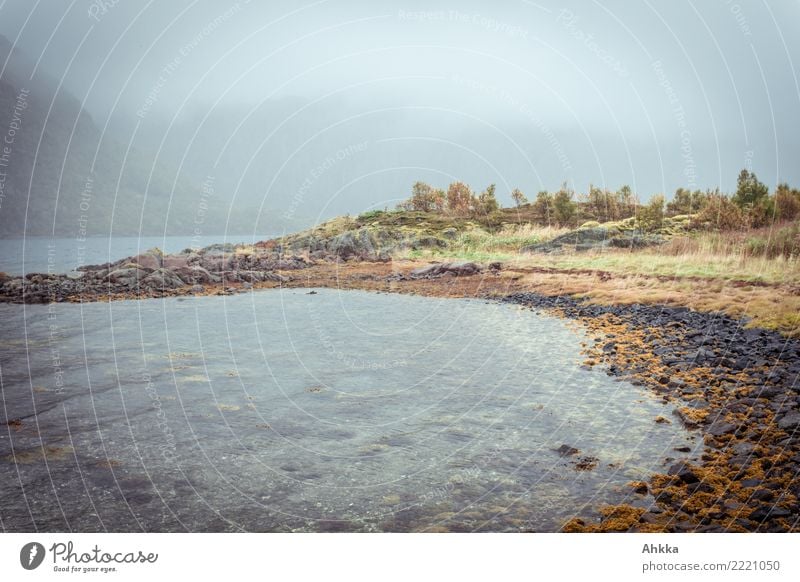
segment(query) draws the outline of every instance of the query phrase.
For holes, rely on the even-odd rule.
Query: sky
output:
[[[566,182],[584,192],[590,183],[611,189],[630,183],[643,200],[655,193],[671,194],[677,187],[733,189],[739,169],[749,167],[769,186],[786,181],[800,186],[800,29],[800,1],[768,2],[762,0],[538,2],[412,1],[407,2],[328,0],[304,2],[77,0],[0,0],[0,32],[36,64],[30,74],[54,75],[83,104],[99,127],[180,163],[187,158],[209,165],[228,176],[233,195],[263,197],[288,210],[301,204],[315,215],[324,216],[388,205],[405,196],[416,178],[441,186],[460,178],[479,188],[494,182],[504,203],[515,186],[531,195]],[[303,185],[331,157],[337,167],[305,189]],[[270,172],[252,172],[262,156],[270,157]],[[224,164],[225,159],[250,160],[250,165]]]

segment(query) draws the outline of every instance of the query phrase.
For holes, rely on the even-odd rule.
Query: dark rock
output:
[[[448,274],[458,276],[467,276],[476,274],[482,271],[480,266],[472,262],[451,262],[447,263],[437,263],[413,270],[410,274],[412,278],[431,278],[440,277]]]
[[[749,518],[751,521],[760,522],[776,518],[792,516],[791,511],[784,508],[773,506],[767,506],[761,505],[750,514]]]
[[[800,426],[800,412],[794,411],[788,413],[778,420],[778,427],[788,432],[792,432],[797,431]]]
[[[668,475],[675,476],[682,480],[686,484],[698,482],[699,478],[688,464],[684,462],[679,462],[672,465],[668,470]]]
[[[581,452],[579,451],[580,450],[565,444],[563,444],[558,448],[553,450],[563,457],[576,455]]]
[[[766,502],[770,501],[774,499],[774,492],[767,489],[757,489],[750,497],[751,499]]]
[[[707,428],[707,432],[713,436],[720,436],[731,433],[735,432],[737,430],[737,426],[733,424],[726,422],[716,422]]]

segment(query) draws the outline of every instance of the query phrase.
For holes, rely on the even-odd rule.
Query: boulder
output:
[[[188,267],[191,255],[171,255],[163,257],[162,266],[167,269],[174,270],[177,268]]]
[[[781,418],[778,422],[779,428],[788,432],[792,432],[797,431],[800,427],[800,412],[792,411],[787,414]]]
[[[147,270],[134,266],[118,269],[110,272],[107,276],[107,280],[113,284],[131,286],[135,284],[147,275]]]
[[[410,274],[412,278],[434,278],[447,275],[456,276],[468,276],[477,274],[482,271],[482,267],[473,262],[462,261],[457,262],[437,263],[413,270]]]
[[[216,254],[212,255],[206,255],[202,256],[198,265],[212,273],[218,273],[231,270],[233,259],[232,255],[219,255]]]
[[[202,284],[217,283],[221,281],[220,277],[212,273],[200,266],[189,266],[187,267],[179,267],[174,270],[174,272],[185,284]]]
[[[134,257],[127,261],[149,271],[156,270],[162,266],[163,253],[159,248],[154,248]]]
[[[159,268],[143,278],[141,282],[143,286],[164,289],[173,289],[181,287],[185,285],[184,281],[175,273],[169,269]]]

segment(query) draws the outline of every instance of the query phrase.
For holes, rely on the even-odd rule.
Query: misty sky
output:
[[[509,189],[520,185],[530,196],[568,180],[581,192],[591,183],[614,189],[627,182],[644,198],[655,192],[671,193],[679,186],[732,189],[739,169],[748,165],[770,186],[785,180],[800,186],[800,88],[796,67],[800,62],[800,1],[676,1],[516,2],[395,2],[335,0],[307,2],[76,0],[0,0],[0,32],[35,62],[34,74],[46,73],[63,81],[63,88],[82,101],[98,126],[129,140],[135,133],[138,146],[175,153],[200,147],[216,160],[225,159],[226,149],[243,159],[269,152],[273,159],[291,158],[296,179],[282,181],[278,193],[263,175],[246,186],[286,207],[314,200],[312,212],[321,216],[390,204],[407,193],[414,176],[442,186],[453,179],[465,179],[478,189],[494,181],[505,204]],[[299,197],[302,179],[327,156],[355,144],[367,144],[337,162],[358,171],[332,174]],[[267,128],[263,119],[267,109],[287,119],[294,135],[285,138]],[[199,145],[193,130],[213,121]]]

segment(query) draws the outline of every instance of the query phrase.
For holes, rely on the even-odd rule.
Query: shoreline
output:
[[[410,261],[296,263],[290,269],[276,270],[260,281],[227,280],[155,290],[63,295],[61,302],[103,301],[198,295],[225,295],[267,288],[336,288],[434,296],[498,300],[554,314],[580,323],[594,340],[584,346],[587,367],[603,369],[607,374],[645,387],[677,408],[676,417],[658,422],[678,422],[704,436],[705,450],[699,463],[692,463],[677,450],[666,474],[654,474],[647,483],[630,483],[631,493],[637,504],[602,507],[600,521],[575,518],[566,523],[561,531],[779,532],[800,531],[800,342],[762,328],[744,327],[745,321],[717,312],[696,311],[687,306],[633,303],[605,304],[574,292],[575,286],[564,273],[532,272],[494,264],[485,269],[473,263],[433,263]],[[614,277],[600,271],[575,273],[571,277],[596,279],[598,285],[613,283]],[[562,279],[554,289],[552,278]],[[440,265],[455,265],[450,271]]]

